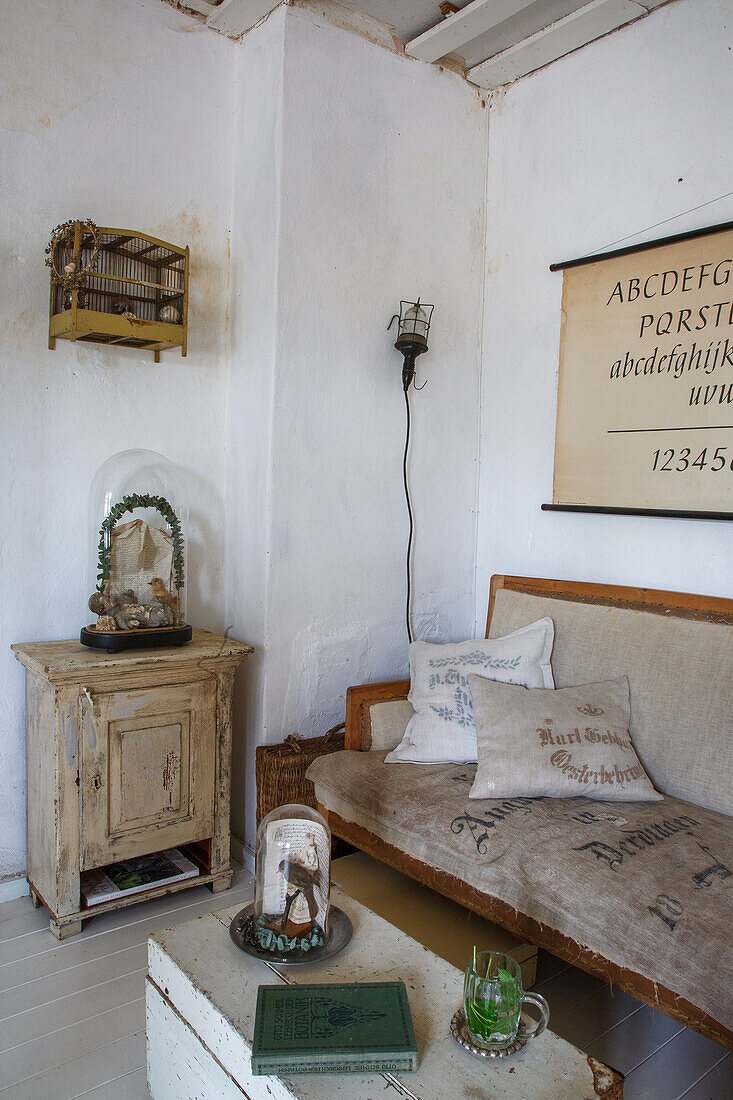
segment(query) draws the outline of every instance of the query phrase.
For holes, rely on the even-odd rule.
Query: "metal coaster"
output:
[[[517,1037],[513,1042],[503,1049],[489,1049],[476,1045],[470,1036],[463,1008],[458,1008],[451,1020],[451,1032],[455,1040],[472,1054],[483,1058],[493,1059],[506,1057],[520,1051],[526,1044],[527,1040]]]
[[[230,936],[235,945],[248,954],[263,961],[283,965],[317,962],[336,956],[352,939],[353,929],[351,921],[347,914],[332,904],[329,913],[330,934],[328,940],[323,946],[306,951],[296,950],[286,953],[266,951],[246,941],[243,934],[246,919],[253,916],[254,902],[249,902],[233,919],[230,925]]]

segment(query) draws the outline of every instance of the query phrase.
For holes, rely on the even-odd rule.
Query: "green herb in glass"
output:
[[[464,985],[464,1008],[468,1030],[474,1042],[488,1048],[500,1049],[511,1044],[520,1031],[521,1011],[523,1002],[528,1001],[538,1006],[542,1012],[542,1020],[531,1033],[522,1028],[521,1039],[537,1036],[546,1026],[549,1013],[546,1001],[537,994],[523,994],[519,964],[510,956],[495,952],[486,951],[478,952],[474,946],[473,958],[466,970]]]

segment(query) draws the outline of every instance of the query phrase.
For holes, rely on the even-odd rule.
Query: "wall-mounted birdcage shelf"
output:
[[[189,250],[132,230],[97,228],[91,224],[78,221],[70,224],[66,232],[55,234],[50,247],[52,266],[50,301],[49,348],[54,349],[56,338],[152,350],[157,363],[162,350],[179,347],[183,356],[187,354],[187,328],[189,273]],[[72,270],[81,273],[74,279],[61,281],[56,275]]]

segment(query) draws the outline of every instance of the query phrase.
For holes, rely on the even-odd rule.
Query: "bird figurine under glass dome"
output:
[[[185,563],[187,510],[184,490],[177,470],[166,458],[149,450],[124,451],[103,463],[94,479],[90,494],[90,528],[93,534],[90,582],[96,573],[96,589],[89,598],[88,607],[97,617],[97,622],[83,628],[79,638],[84,645],[113,652],[133,648],[179,645],[191,640],[192,632],[185,619]]]
[[[327,942],[330,886],[330,830],[321,815],[309,807],[296,803],[274,809],[260,824],[257,841],[255,900],[255,934],[261,948],[280,954],[290,951],[304,952],[322,947]]]

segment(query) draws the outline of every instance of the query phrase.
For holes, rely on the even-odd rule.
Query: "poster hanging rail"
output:
[[[664,245],[677,243],[705,236],[726,230],[733,229],[733,220],[714,225],[626,247],[550,264],[548,269],[553,272],[612,258],[616,258]]]
[[[733,512],[696,511],[688,510],[658,509],[627,508],[619,507],[543,503],[541,507],[541,511],[549,511],[583,513],[614,515],[625,515],[691,519],[701,519],[723,521],[733,521]]]

